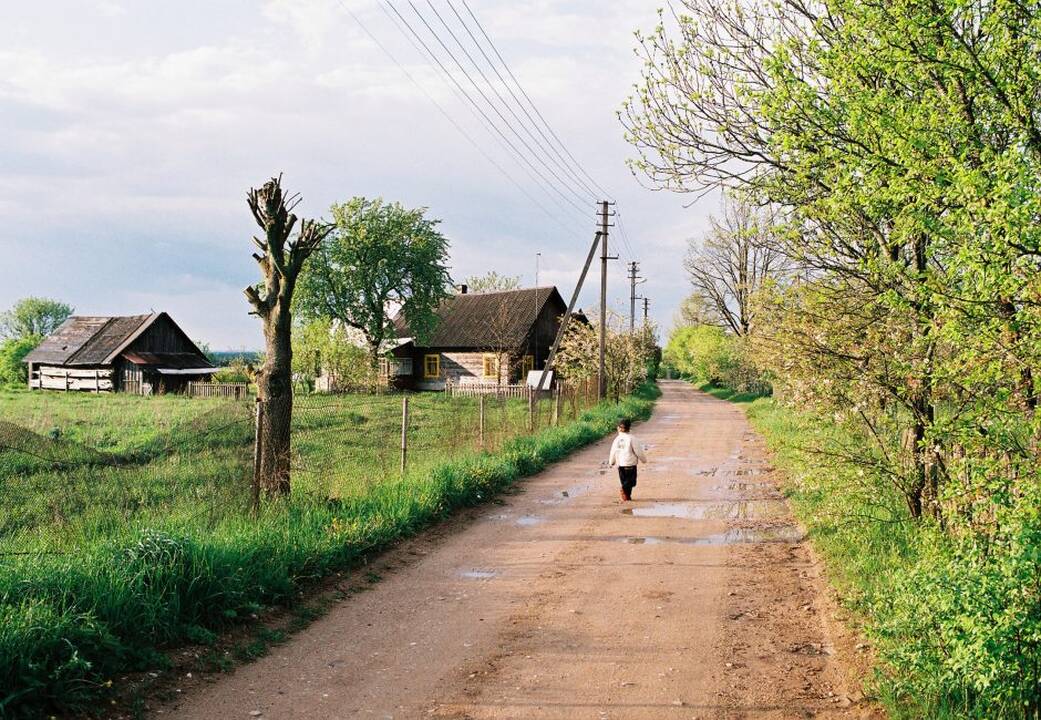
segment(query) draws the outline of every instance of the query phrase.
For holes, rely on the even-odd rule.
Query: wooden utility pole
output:
[[[539,379],[537,386],[540,389],[544,388],[548,374],[553,367],[553,363],[562,340],[569,324],[578,298],[600,241],[600,232],[597,232],[594,238],[584,265],[565,314],[562,320],[555,339]]]
[[[407,394],[402,396],[402,412],[400,454],[400,471],[403,476],[405,474],[407,461],[407,433],[409,421],[409,399]]]
[[[606,361],[607,301],[607,269],[609,260],[618,258],[608,256],[608,229],[611,225],[608,221],[611,214],[609,210],[611,203],[605,200],[601,202],[601,228],[600,232],[601,246],[601,283],[599,333],[598,389],[599,400],[605,398],[607,393]]]
[[[636,294],[636,285],[646,281],[638,276],[639,264],[636,260],[629,263],[630,295],[630,332],[634,332],[635,324],[636,300],[639,298]]]

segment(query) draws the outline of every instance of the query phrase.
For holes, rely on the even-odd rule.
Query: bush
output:
[[[671,335],[664,350],[663,361],[683,376],[698,383],[706,383],[729,388],[736,391],[769,394],[769,384],[748,359],[744,340],[731,334],[716,326],[703,324],[676,329]]]
[[[0,343],[0,386],[7,385],[26,385],[28,380],[27,367],[23,360],[42,340],[38,335],[18,338],[8,339]]]

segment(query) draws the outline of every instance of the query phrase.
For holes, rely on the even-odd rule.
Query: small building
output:
[[[398,342],[384,362],[384,372],[397,387],[423,390],[443,390],[448,382],[458,385],[475,384],[499,385],[524,382],[528,372],[543,369],[567,307],[555,286],[469,294],[465,285],[460,291],[443,302],[437,311],[438,321],[431,335],[422,344],[417,343],[407,325],[399,316],[395,321],[398,332]],[[580,313],[572,317],[584,322]]]
[[[30,389],[97,392],[124,392],[144,395],[183,392],[189,380],[210,380],[216,369],[198,347],[166,312],[129,316],[72,316],[26,357]]]

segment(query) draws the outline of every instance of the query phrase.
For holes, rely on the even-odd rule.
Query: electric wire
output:
[[[501,173],[527,198],[546,215],[568,233],[574,232],[576,228],[570,227],[541,203],[538,199],[533,196],[499,163],[476,142],[472,137],[428,91],[382,42],[370,30],[356,13],[349,8],[343,0],[338,0],[340,5],[355,21],[362,30],[380,49],[428,99],[454,128],[494,167]]]
[[[556,141],[562,150],[571,160],[578,169],[589,181],[594,187],[601,191],[607,199],[614,199],[613,194],[609,192],[593,178],[577,160],[556,133],[519,82],[500,52],[468,4],[467,0],[461,0],[469,15],[474,21],[484,38],[504,67],[518,89],[528,102],[534,112],[540,119],[547,130]]]
[[[426,49],[430,55],[442,70],[467,98],[475,109],[495,128],[496,132],[513,150],[517,157],[523,161],[567,203],[580,212],[585,210],[565,194],[534,165],[529,157],[522,153],[497,125],[444,65],[439,57],[429,47],[412,25],[390,2],[386,3]],[[413,11],[438,43],[486,102],[502,117],[501,113],[491,104],[487,97],[450,50],[441,38],[430,26],[426,19],[410,0],[409,4]]]
[[[582,176],[574,170],[521,101],[473,32],[470,26],[460,14],[451,0],[446,0],[447,5],[495,75],[518,107],[541,138],[541,142],[534,138],[524,121],[520,119],[506,101],[499,95],[500,99],[510,108],[512,114],[544,152],[547,146],[556,159],[554,163],[573,181],[582,187],[594,201],[598,198],[598,193],[594,191]]]

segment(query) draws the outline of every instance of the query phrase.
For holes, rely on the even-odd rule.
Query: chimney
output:
[[[460,284],[459,287],[459,294],[464,295],[468,294],[468,286],[465,284]]]

